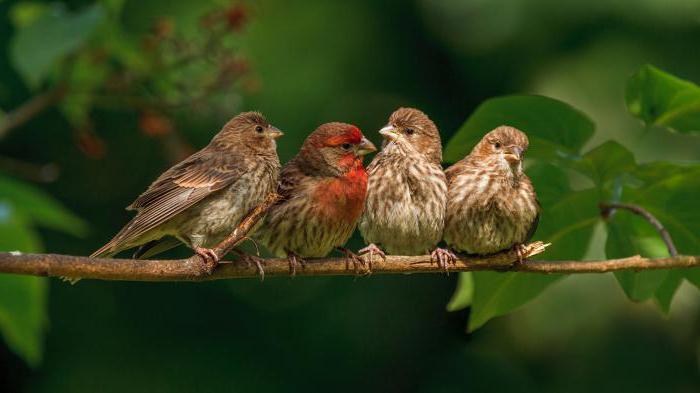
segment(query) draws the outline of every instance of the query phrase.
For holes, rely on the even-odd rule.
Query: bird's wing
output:
[[[299,168],[295,160],[292,160],[283,167],[280,173],[277,192],[280,198],[275,204],[280,204],[289,199],[295,194],[295,191],[298,186],[300,181],[304,176],[303,172]]]
[[[538,212],[530,227],[526,236],[526,241],[529,241],[534,235],[537,229],[539,222],[540,218],[540,214],[539,212],[541,209],[540,205],[539,200],[535,199],[538,208]]]
[[[99,254],[103,251],[111,249],[120,244],[128,243],[149,231],[157,227],[213,193],[229,186],[237,181],[244,172],[242,160],[236,160],[232,154],[222,155],[205,151],[200,151],[182,162],[171,168],[162,175],[126,209],[137,209],[138,213],[112,240],[94,254]]]

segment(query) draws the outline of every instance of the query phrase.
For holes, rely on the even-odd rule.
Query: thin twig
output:
[[[276,202],[279,200],[280,196],[275,193],[270,193],[262,203],[250,211],[241,221],[235,230],[226,238],[213,249],[219,258],[223,258],[227,254],[235,247],[246,239],[248,233],[263,216],[268,209]],[[197,258],[196,255],[191,258]]]
[[[206,274],[200,261],[192,258],[177,260],[94,259],[86,257],[46,254],[0,253],[0,272],[15,274],[109,280],[144,281],[189,281],[194,282],[226,279],[258,277],[257,269],[244,263],[228,262],[220,264],[211,275]],[[450,272],[481,271],[508,271],[547,274],[600,273],[625,270],[638,271],[643,270],[700,267],[700,256],[682,256],[654,259],[649,259],[636,256],[620,259],[597,261],[527,261],[522,264],[514,264],[518,257],[513,250],[503,253],[481,257],[459,257],[457,263],[449,268]],[[442,268],[430,262],[430,255],[418,256],[387,256],[386,261],[374,261],[373,274],[445,273]],[[344,258],[309,259],[304,268],[297,271],[297,276],[310,276],[355,275],[354,269],[346,269]],[[264,263],[266,277],[290,275],[287,259],[266,259]],[[544,251],[542,242],[527,245],[528,257]]]
[[[678,256],[678,253],[674,243],[669,233],[658,219],[645,209],[638,205],[623,203],[600,203],[599,206],[604,217],[609,217],[614,213],[614,209],[624,209],[642,217],[648,221],[657,231],[666,245],[669,253],[672,257]]]
[[[67,91],[64,85],[59,85],[46,92],[35,96],[17,108],[5,115],[0,125],[0,139],[4,138],[9,131],[22,125],[33,118],[44,110],[61,100]]]

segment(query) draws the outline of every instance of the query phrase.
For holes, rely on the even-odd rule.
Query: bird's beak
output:
[[[379,133],[386,139],[390,141],[394,141],[398,139],[399,138],[399,134],[396,129],[396,128],[391,125],[386,125],[386,126],[379,130]]]
[[[357,155],[362,156],[368,154],[377,150],[375,146],[372,142],[367,139],[363,137],[360,143],[357,147]]]
[[[521,161],[523,152],[521,148],[517,146],[511,146],[506,149],[504,157],[508,162],[512,164],[516,164]]]
[[[268,137],[273,138],[271,139],[276,139],[284,135],[284,133],[280,130],[277,128],[273,126],[269,126],[266,132]]]

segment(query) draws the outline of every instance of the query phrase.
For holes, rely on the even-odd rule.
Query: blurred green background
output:
[[[1,203],[0,249],[87,255],[102,244],[131,217],[124,209],[163,169],[205,144],[227,119],[242,110],[259,110],[286,133],[278,148],[282,162],[293,156],[307,134],[322,122],[341,121],[357,124],[371,140],[397,106],[420,107],[437,122],[445,143],[484,99],[515,93],[537,93],[560,99],[587,113],[598,126],[588,148],[612,138],[634,152],[637,161],[700,161],[700,138],[651,127],[643,129],[624,108],[625,81],[641,65],[648,62],[689,80],[700,81],[700,1],[683,0],[557,1],[551,0],[295,1],[265,0],[261,2],[130,0],[39,2],[0,0],[0,120],[34,97],[46,94],[54,104],[12,130],[0,130],[0,194],[25,192],[36,211],[23,215],[21,207]],[[18,315],[0,311],[7,345],[0,345],[0,392],[249,391],[264,392],[329,391],[439,392],[443,391],[602,392],[700,392],[700,299],[697,288],[683,283],[666,317],[648,303],[630,303],[611,275],[579,275],[553,285],[532,303],[469,334],[464,332],[470,309],[447,313],[445,307],[458,281],[454,275],[390,276],[245,280],[199,284],[166,284],[83,281],[73,286],[56,280],[30,279],[16,291],[6,277],[0,277],[0,296]],[[587,258],[605,257],[599,253],[603,236],[594,236]],[[357,250],[363,243],[356,234],[349,246]],[[26,323],[13,326],[14,316]],[[188,255],[184,249],[169,256]]]

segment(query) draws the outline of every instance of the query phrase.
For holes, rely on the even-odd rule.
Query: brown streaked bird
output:
[[[284,134],[273,126],[258,112],[244,112],[231,119],[207,146],[169,169],[150,185],[126,210],[136,210],[136,216],[105,245],[93,253],[90,257],[110,257],[124,250],[141,246],[135,254],[135,258],[145,258],[184,243],[202,257],[207,267],[213,270],[219,259],[211,249],[234,230],[246,213],[262,202],[269,193],[274,192],[277,182],[280,166],[275,139]]]
[[[290,264],[290,274],[295,275],[297,263],[304,263],[304,257],[324,257],[335,248],[346,255],[346,263],[353,262],[357,273],[358,265],[364,263],[361,258],[342,247],[351,235],[363,210],[367,188],[367,174],[363,165],[363,156],[376,150],[375,146],[367,140],[355,125],[336,122],[321,125],[307,137],[299,153],[283,167],[280,176],[280,184],[278,189],[281,199],[269,209],[262,224],[253,236],[279,257],[288,257]]]
[[[485,135],[469,155],[446,170],[449,190],[444,238],[447,244],[455,250],[472,254],[489,254],[513,248],[517,251],[522,263],[522,244],[530,239],[536,230],[539,218],[540,206],[533,186],[528,176],[523,172],[522,161],[529,144],[527,136],[518,129],[508,126],[500,126]]]
[[[390,117],[387,125],[379,131],[385,139],[382,151],[378,153],[368,168],[369,179],[366,206],[358,227],[364,239],[370,245],[360,251],[361,255],[368,253],[370,262],[375,254],[384,258],[384,250],[390,254],[415,255],[431,253],[433,260],[447,270],[447,263],[454,263],[455,257],[450,251],[435,247],[442,240],[447,192],[447,188],[445,176],[441,166],[442,156],[442,149],[439,131],[431,119],[419,110],[411,108],[398,108]]]

